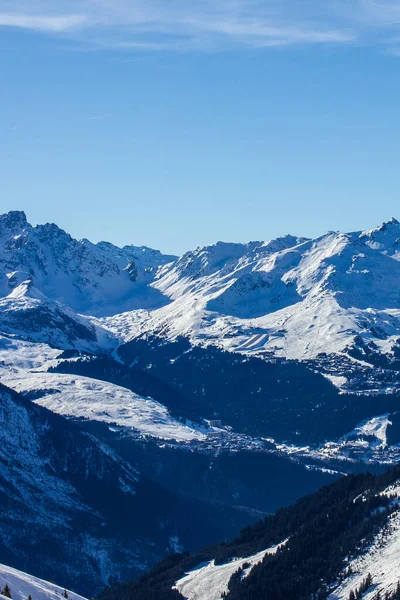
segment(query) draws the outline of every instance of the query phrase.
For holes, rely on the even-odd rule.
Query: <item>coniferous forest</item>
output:
[[[170,555],[147,575],[138,581],[107,588],[100,596],[99,600],[165,600],[182,598],[173,586],[186,572],[207,561],[214,559],[216,564],[226,563],[233,558],[250,556],[288,539],[275,555],[267,555],[260,564],[255,566],[246,578],[242,580],[240,571],[234,574],[230,580],[228,598],[234,600],[325,600],[333,588],[333,584],[346,576],[346,559],[365,550],[375,534],[387,526],[388,519],[394,508],[390,497],[378,494],[400,476],[400,467],[396,467],[382,475],[362,474],[343,478],[310,496],[301,499],[292,506],[278,510],[275,515],[268,516],[253,527],[246,527],[234,541],[214,546],[192,556],[185,554]],[[368,588],[371,584],[368,575],[361,587]],[[356,600],[363,591],[358,588],[353,593]]]

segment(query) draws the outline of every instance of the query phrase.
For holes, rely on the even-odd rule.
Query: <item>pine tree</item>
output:
[[[395,598],[396,600],[400,600],[400,582],[398,582],[397,585],[396,589]]]
[[[7,582],[4,588],[1,593],[2,593],[3,596],[7,596],[6,597],[11,599],[12,597],[10,588],[8,584]]]

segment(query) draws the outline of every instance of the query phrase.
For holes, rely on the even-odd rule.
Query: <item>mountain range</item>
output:
[[[376,475],[399,460],[400,451],[400,224],[394,218],[373,230],[346,233],[330,232],[314,240],[290,235],[270,241],[216,244],[198,248],[177,258],[149,248],[76,240],[54,224],[31,226],[23,212],[15,211],[0,216],[0,507],[0,561],[88,596],[115,582],[135,578],[172,551],[200,552],[201,548],[238,534],[241,528],[338,479],[368,469]],[[286,538],[278,537],[242,556],[256,563],[259,551],[269,556]]]

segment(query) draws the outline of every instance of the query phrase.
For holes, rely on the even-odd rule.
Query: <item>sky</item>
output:
[[[219,240],[230,241],[266,240],[289,233],[313,237],[330,230],[350,231],[374,227],[393,216],[400,218],[400,3],[387,0],[156,0],[0,0],[0,212],[23,209],[32,223],[55,222],[77,238],[104,239],[120,244],[148,245],[175,254]]]

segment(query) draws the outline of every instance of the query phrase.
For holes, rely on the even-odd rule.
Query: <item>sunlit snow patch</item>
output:
[[[12,600],[26,600],[31,595],[32,600],[62,600],[66,597],[70,600],[85,600],[82,596],[64,589],[52,583],[42,580],[23,572],[7,566],[0,564],[0,589],[4,589],[7,583],[11,592]],[[0,593],[0,598],[4,597]]]
[[[235,559],[228,563],[216,566],[214,560],[205,564],[200,565],[196,568],[187,573],[184,577],[177,581],[173,589],[177,589],[186,600],[220,600],[222,593],[228,592],[228,584],[231,577],[239,568],[243,568],[243,577],[247,577],[250,573],[254,566],[261,562],[267,554],[272,555],[276,553],[278,549],[287,543],[287,539],[286,541],[249,557]]]
[[[80,376],[41,372],[29,372],[19,371],[4,374],[1,379],[4,384],[20,393],[34,392],[37,397],[34,401],[55,413],[65,416],[98,421],[112,425],[136,430],[142,434],[164,439],[171,439],[179,441],[189,441],[193,439],[205,439],[205,434],[198,428],[181,423],[171,416],[166,407],[152,399],[140,396],[126,388],[102,381]]]

